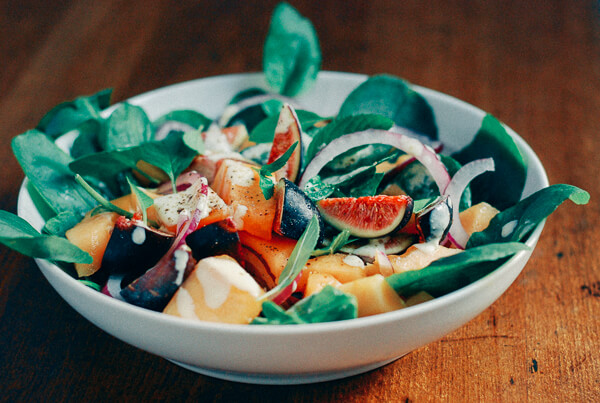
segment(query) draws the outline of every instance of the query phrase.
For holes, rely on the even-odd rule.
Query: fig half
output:
[[[273,230],[280,235],[291,239],[298,240],[308,225],[312,217],[316,215],[319,221],[319,227],[323,228],[322,220],[318,209],[311,199],[296,185],[286,178],[283,178],[278,181],[275,191],[275,196],[277,200],[277,211],[273,226]]]
[[[347,230],[355,237],[364,238],[378,238],[396,232],[408,223],[413,209],[413,200],[409,196],[403,195],[396,196],[378,195],[378,196],[331,198],[321,200],[317,202],[317,206],[324,220],[340,231]]]

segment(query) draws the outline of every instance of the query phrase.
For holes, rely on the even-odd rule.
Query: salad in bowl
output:
[[[0,211],[1,243],[36,259],[45,275],[67,301],[100,327],[128,342],[204,373],[234,379],[251,372],[258,383],[273,378],[281,382],[322,380],[356,373],[379,366],[460,326],[492,303],[518,275],[539,237],[545,218],[567,199],[582,205],[590,199],[588,193],[571,185],[549,185],[540,161],[522,139],[496,118],[462,102],[389,75],[367,76],[319,71],[321,56],[313,26],[286,3],[276,7],[265,46],[264,72],[204,79],[160,89],[111,106],[109,89],[62,104],[45,115],[36,128],[14,138],[12,148],[27,177],[20,195],[18,216]],[[303,348],[276,355],[284,349],[278,343],[308,346],[315,357],[307,358]],[[363,345],[365,332],[382,337],[378,347]],[[178,338],[178,346],[166,345],[171,338]]]

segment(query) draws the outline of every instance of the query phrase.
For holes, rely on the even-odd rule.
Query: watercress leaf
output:
[[[335,185],[326,183],[322,181],[319,175],[316,175],[307,182],[303,190],[308,197],[314,202],[327,198],[335,192],[337,188]]]
[[[28,179],[49,208],[56,214],[66,211],[71,211],[81,215],[93,208],[97,203],[74,181],[74,173],[67,167],[73,159],[63,151],[46,135],[36,130],[32,130],[13,138],[11,145],[15,156]]]
[[[588,192],[571,185],[557,184],[542,189],[538,191],[511,207],[497,214],[490,222],[489,226],[483,231],[472,234],[467,244],[467,248],[498,242],[509,242],[522,241],[538,224],[555,210],[561,204],[568,199],[577,204],[587,204],[590,197]]]
[[[170,112],[163,115],[153,122],[153,125],[156,131],[164,124],[167,122],[174,122],[172,121],[183,123],[188,126],[194,129],[198,129],[200,127],[208,127],[213,121],[201,113],[194,110],[183,109],[185,110],[175,110]]]
[[[277,305],[270,301],[263,302],[263,317],[258,317],[253,320],[252,324],[267,324],[271,325],[282,324],[318,323],[352,319],[358,317],[358,311],[356,297],[350,294],[347,294],[327,284],[321,291],[301,300],[286,311]]]
[[[90,96],[79,97],[74,100],[62,103],[51,109],[39,122],[36,129],[51,137],[57,137],[71,130],[76,128],[85,122],[91,120],[101,120],[100,111],[109,106],[112,93],[112,89],[106,89]]]
[[[202,126],[197,130],[193,130],[185,132],[183,136],[183,141],[187,147],[194,151],[198,154],[203,154],[205,151],[204,141],[203,141],[201,132]]]
[[[110,151],[136,146],[152,140],[154,134],[154,130],[153,126],[145,112],[142,108],[125,102],[115,109],[103,125],[103,129],[98,138],[99,143],[103,150]]]
[[[294,96],[306,90],[313,85],[321,65],[321,52],[316,32],[310,21],[302,16],[293,7],[286,3],[281,3],[274,9],[267,38],[265,42],[263,54],[263,68],[267,82],[278,93],[289,96]]]
[[[250,141],[257,143],[265,143],[272,142],[274,138],[274,135],[278,120],[279,114],[269,116],[262,120],[253,128],[249,134]],[[303,110],[295,110],[296,114],[303,132],[306,132],[309,128],[313,126],[318,122],[324,120],[324,118],[312,112]]]
[[[517,242],[497,243],[480,246],[465,250],[457,254],[439,259],[433,262],[428,266],[420,270],[415,270],[394,274],[385,279],[399,295],[408,297],[421,291],[425,291],[434,296],[440,296],[456,290],[471,283],[488,274],[496,268],[507,258],[520,251],[530,249],[527,245]]]
[[[268,200],[273,196],[275,183],[274,183],[272,178],[272,174],[284,167],[288,161],[295,149],[299,145],[297,141],[289,147],[287,151],[274,161],[270,164],[263,165],[259,171],[259,185],[265,198]]]
[[[287,263],[279,277],[279,283],[273,288],[263,295],[261,299],[265,300],[275,296],[292,283],[300,273],[306,264],[311,255],[314,250],[318,240],[320,231],[318,218],[313,215],[302,235],[298,240],[289,258]]]
[[[128,183],[132,191],[136,197],[138,205],[142,213],[144,223],[147,224],[147,209],[153,205],[154,200],[135,184],[131,181],[129,177],[127,177]]]
[[[98,143],[98,136],[102,129],[102,120],[98,119],[99,120],[90,120],[82,124],[77,128],[78,134],[74,141],[69,154],[74,158],[79,158],[83,156],[95,153],[100,151],[100,146]]]
[[[463,165],[471,161],[482,158],[493,158],[495,166],[495,171],[485,173],[477,177],[470,183],[472,203],[476,204],[484,200],[502,211],[519,201],[524,187],[527,170],[527,163],[523,154],[501,123],[489,113],[484,117],[481,127],[470,144],[451,156]]]
[[[350,242],[350,231],[346,229],[338,234],[332,241],[327,248],[317,249],[312,253],[312,256],[317,256],[333,254]]]
[[[72,263],[92,263],[92,258],[88,253],[83,251],[71,243],[66,239],[52,235],[43,235],[39,233],[25,220],[15,215],[5,211],[0,211],[0,243],[22,254],[30,257],[39,258]]]
[[[343,135],[355,132],[366,130],[371,128],[375,129],[388,130],[393,126],[394,122],[389,118],[384,116],[372,114],[357,114],[359,115],[341,117],[334,120],[327,125],[317,131],[312,140],[308,148],[306,155],[306,160],[309,161],[316,155],[318,151],[335,139]]]
[[[382,115],[391,119],[399,126],[405,127],[434,139],[438,139],[438,131],[432,108],[422,95],[411,89],[407,82],[399,78],[388,75],[377,75],[369,78],[350,93],[342,105],[338,114],[339,118],[360,114],[375,114]]]
[[[71,211],[64,211],[59,214],[47,220],[41,232],[50,235],[55,235],[60,237],[64,237],[67,231],[72,228],[81,221],[82,217],[78,214]]]

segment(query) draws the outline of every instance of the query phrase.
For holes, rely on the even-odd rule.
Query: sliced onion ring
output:
[[[455,207],[453,211],[452,223],[449,232],[448,239],[457,247],[464,249],[469,237],[461,223],[459,216],[459,204],[463,193],[468,184],[476,177],[486,172],[495,170],[494,162],[492,158],[486,158],[473,161],[468,163],[459,169],[453,177],[443,192],[443,195],[449,197]]]
[[[373,129],[362,131],[344,135],[332,141],[315,155],[306,168],[298,185],[302,190],[310,179],[318,174],[325,165],[339,155],[353,148],[371,144],[383,144],[391,146],[413,156],[426,167],[439,188],[440,194],[444,191],[451,179],[446,168],[434,150],[430,147],[422,143],[413,136],[413,132],[404,128],[397,127],[392,131]]]

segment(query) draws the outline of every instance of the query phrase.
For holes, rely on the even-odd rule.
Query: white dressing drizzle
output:
[[[202,287],[204,295],[204,299],[207,306],[212,309],[218,309],[227,300],[232,286],[251,295],[256,298],[262,294],[262,289],[246,271],[236,262],[230,259],[216,258],[206,258],[199,263],[195,272],[198,280]]]
[[[191,319],[199,319],[195,312],[195,307],[194,300],[186,289],[182,287],[180,287],[177,293],[176,300],[177,305],[177,309],[181,317]]]
[[[343,260],[344,263],[351,266],[358,267],[364,267],[365,265],[363,260],[359,257],[355,255],[351,254],[348,254]]]
[[[183,249],[177,249],[174,253],[175,267],[174,267],[177,272],[177,276],[174,283],[177,285],[182,285],[183,279],[188,262],[189,258],[188,252]]]
[[[146,238],[146,233],[144,228],[137,226],[133,231],[131,236],[132,238],[133,243],[137,245],[141,245],[145,242]]]
[[[505,238],[512,234],[518,223],[518,220],[514,220],[507,223],[502,227],[501,231],[501,235],[504,239]]]

